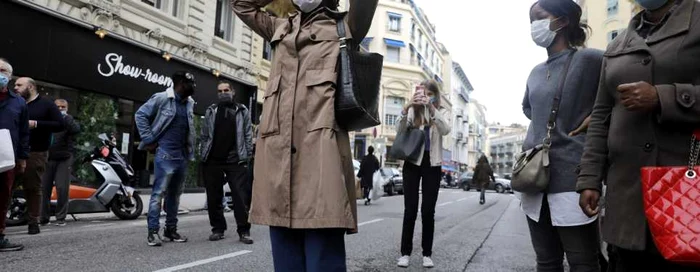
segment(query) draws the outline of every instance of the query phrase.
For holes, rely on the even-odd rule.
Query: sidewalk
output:
[[[180,210],[186,212],[191,212],[204,210],[205,203],[206,199],[206,193],[183,193],[180,199]],[[81,220],[100,219],[117,217],[113,213],[104,213],[82,214],[75,215],[75,217]],[[143,190],[140,196],[142,200],[144,205],[143,212],[145,215],[148,211],[148,204],[150,200],[150,191]]]
[[[526,218],[520,209],[520,200],[514,199],[494,227],[491,233],[468,265],[466,271],[482,272],[519,271],[535,271],[535,254],[531,243],[529,231],[527,224]]]

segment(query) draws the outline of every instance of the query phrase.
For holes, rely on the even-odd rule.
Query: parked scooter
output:
[[[89,213],[112,212],[119,218],[125,220],[132,220],[137,218],[143,213],[143,203],[138,191],[124,184],[134,178],[134,172],[132,168],[123,158],[117,148],[115,143],[104,134],[98,136],[102,143],[83,159],[82,163],[90,163],[96,175],[97,179],[102,181],[102,185],[97,189],[74,185],[70,185],[68,207],[67,213],[71,215]],[[6,224],[11,227],[28,223],[26,201],[21,190],[15,190],[6,217]],[[51,209],[50,214],[54,216],[57,203],[57,195],[54,187],[51,198]]]

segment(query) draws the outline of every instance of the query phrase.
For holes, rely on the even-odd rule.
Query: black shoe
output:
[[[365,206],[369,205],[369,200],[365,200],[364,204]]]
[[[213,233],[209,236],[209,240],[212,241],[216,241],[224,239],[225,237],[223,233],[215,233],[217,232]]]
[[[250,234],[240,234],[239,237],[240,237],[239,241],[245,244],[249,244],[248,245],[255,243],[254,242],[250,237]]]
[[[66,224],[65,220],[59,220],[54,224],[57,226],[62,227],[66,226]]]
[[[40,229],[38,224],[34,223],[35,224],[29,224],[28,229],[28,234],[31,235],[35,235],[40,233]]]
[[[164,237],[172,242],[176,242],[181,243],[187,242],[188,238],[185,236],[180,235],[177,231],[177,228],[173,227],[172,228],[168,227],[164,232]]]
[[[485,204],[485,200],[480,200],[480,202],[478,202],[482,205]]]
[[[0,252],[20,251],[21,250],[25,247],[24,246],[19,244],[13,244],[9,242],[10,241],[4,238],[5,237],[0,237]]]
[[[45,220],[41,220],[40,223],[41,226],[46,226],[48,225],[50,221],[47,219],[43,219]]]
[[[162,244],[162,240],[159,234],[159,230],[157,229],[153,229],[155,230],[150,230],[148,231],[148,235],[147,242],[148,246],[161,246]]]

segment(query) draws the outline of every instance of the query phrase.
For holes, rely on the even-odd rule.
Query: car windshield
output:
[[[386,177],[392,177],[399,174],[398,170],[393,168],[383,168],[382,171],[382,175]]]

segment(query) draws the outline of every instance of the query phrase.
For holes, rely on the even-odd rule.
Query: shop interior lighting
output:
[[[108,31],[100,27],[96,26],[94,27],[95,33],[95,34],[101,38],[102,40],[108,33]]]
[[[162,51],[161,54],[162,52],[162,57],[167,61],[169,61],[172,57],[172,55],[166,51]]]

